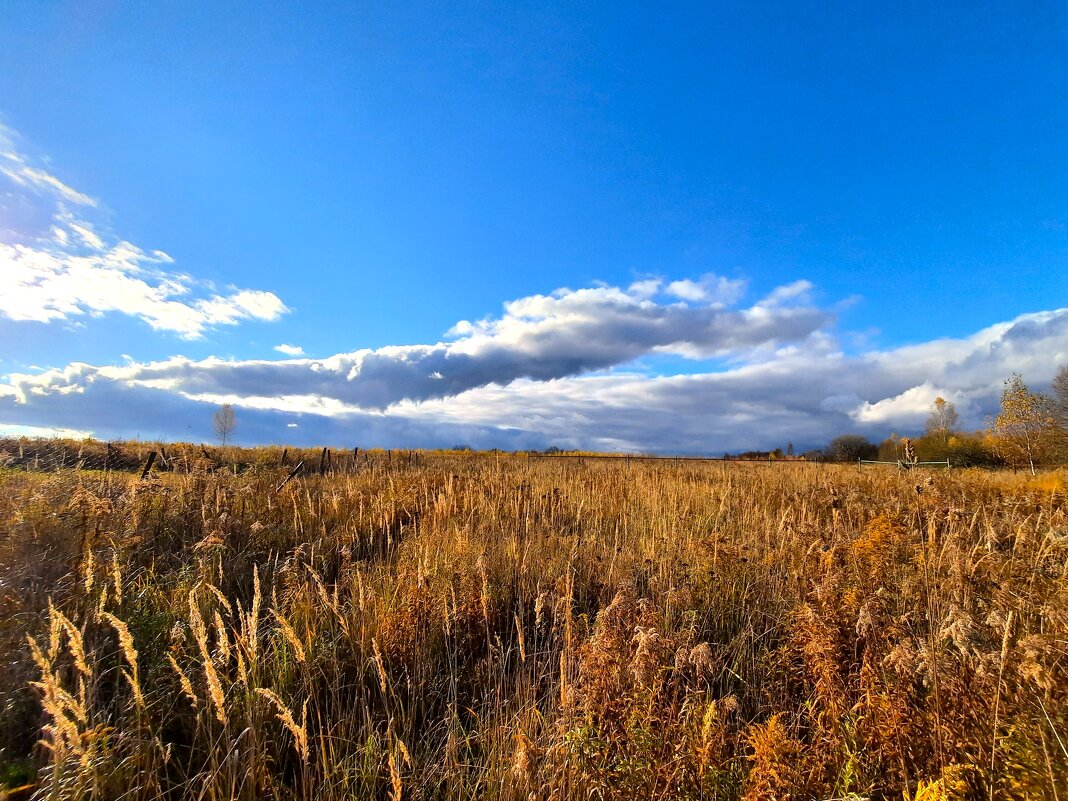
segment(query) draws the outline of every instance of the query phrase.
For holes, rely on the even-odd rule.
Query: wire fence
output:
[[[912,461],[898,460],[894,461],[880,460],[858,460],[862,466],[869,465],[888,465],[895,466],[900,469],[910,469],[920,467],[929,467],[951,469],[953,466],[948,458],[944,460],[928,461]]]
[[[82,443],[74,443],[63,440],[21,438],[17,439],[0,439],[0,467],[41,472],[54,472],[62,470],[104,470],[131,471],[146,459],[151,448],[133,448],[128,444],[121,446],[109,443],[91,441]]]
[[[143,478],[161,472],[188,473],[231,472],[237,474],[253,471],[284,472],[296,475],[347,473],[369,470],[409,468],[428,463],[434,457],[426,452],[411,450],[380,450],[266,447],[260,448],[220,447],[189,443],[75,441],[58,439],[0,438],[0,468],[37,472],[86,471],[140,473]]]
[[[947,469],[962,467],[946,460],[916,462],[768,456],[768,458],[630,454],[598,454],[575,452],[485,452],[361,449],[262,447],[258,448],[220,447],[189,443],[77,441],[41,438],[0,438],[0,468],[39,472],[84,471],[139,473],[143,479],[157,473],[267,472],[285,477],[280,486],[298,476],[381,471],[461,463],[490,458],[524,459],[528,461],[555,460],[581,465],[610,462],[620,464],[656,463],[677,465],[715,463],[793,467],[833,465],[872,467]],[[1058,469],[1062,465],[1035,465],[1040,469]]]
[[[227,470],[239,473],[266,468],[295,470],[304,474],[342,473],[377,467],[409,467],[455,459],[515,458],[529,460],[563,460],[572,462],[667,463],[674,465],[706,462],[779,465],[856,464],[850,461],[788,457],[755,458],[633,454],[597,454],[577,452],[546,453],[533,451],[505,452],[443,451],[315,448],[256,448],[218,447],[187,443],[106,442],[91,440],[76,442],[58,439],[0,438],[0,468],[45,472],[68,470],[132,472],[212,472]]]
[[[740,457],[724,456],[720,457],[702,456],[668,455],[561,453],[549,453],[529,452],[526,457],[533,459],[607,460],[627,463],[636,462],[670,462],[674,464],[710,462],[718,463],[802,465],[823,464],[857,464],[851,460],[839,460],[824,458],[812,458],[785,456],[755,457]]]

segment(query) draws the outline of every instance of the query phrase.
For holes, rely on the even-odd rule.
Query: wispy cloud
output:
[[[303,348],[297,345],[287,344],[279,344],[274,347],[275,351],[291,357],[298,357],[304,355],[304,351]]]
[[[238,288],[223,294],[212,291],[211,286],[173,269],[173,259],[161,250],[147,250],[112,235],[84,217],[98,205],[97,200],[70,187],[16,149],[14,133],[0,127],[0,190],[6,179],[8,194],[16,196],[21,206],[34,209],[33,218],[47,221],[46,225],[23,229],[5,228],[0,237],[0,314],[12,320],[46,322],[115,313],[137,317],[156,330],[171,332],[188,339],[200,338],[208,328],[249,320],[274,321],[288,310],[273,292]]]
[[[665,289],[667,293],[674,296],[687,301],[702,302],[713,304],[730,305],[736,303],[744,294],[746,287],[746,281],[739,279],[731,279],[713,274],[707,274],[696,280],[682,279],[669,282]]]
[[[72,204],[94,207],[98,205],[97,200],[74,189],[43,169],[31,165],[25,156],[16,149],[14,132],[0,123],[0,174],[4,175],[13,183],[23,188],[47,195],[53,195]]]
[[[35,426],[12,425],[0,424],[0,436],[38,438],[54,438],[83,439],[91,436],[91,432],[87,431],[71,429]]]

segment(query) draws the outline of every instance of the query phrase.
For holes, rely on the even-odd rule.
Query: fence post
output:
[[[148,476],[152,466],[157,456],[156,451],[150,451],[141,475],[141,480],[144,480]]]
[[[328,448],[324,447],[321,454],[319,468],[319,473],[322,474],[324,473],[329,461],[329,453]]]
[[[289,481],[299,473],[303,466],[304,462],[300,460],[295,467],[284,480],[277,485],[275,490],[276,494],[289,483]]]

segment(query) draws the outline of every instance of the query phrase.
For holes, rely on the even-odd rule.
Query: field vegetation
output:
[[[289,471],[277,451],[226,451],[228,462],[169,448],[169,470],[148,473],[83,470],[0,469],[0,776],[12,797],[81,799],[588,798],[611,799],[1068,799],[1068,518],[1064,473],[867,468],[784,461],[776,464],[623,462],[460,453],[334,463],[334,472],[301,474],[278,490]]]

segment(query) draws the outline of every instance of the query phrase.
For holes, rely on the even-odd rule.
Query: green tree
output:
[[[997,452],[1011,464],[1027,464],[1034,476],[1037,465],[1053,454],[1057,430],[1053,399],[1043,394],[1030,392],[1019,374],[1014,373],[1004,384],[1000,411],[992,423],[991,430]]]

